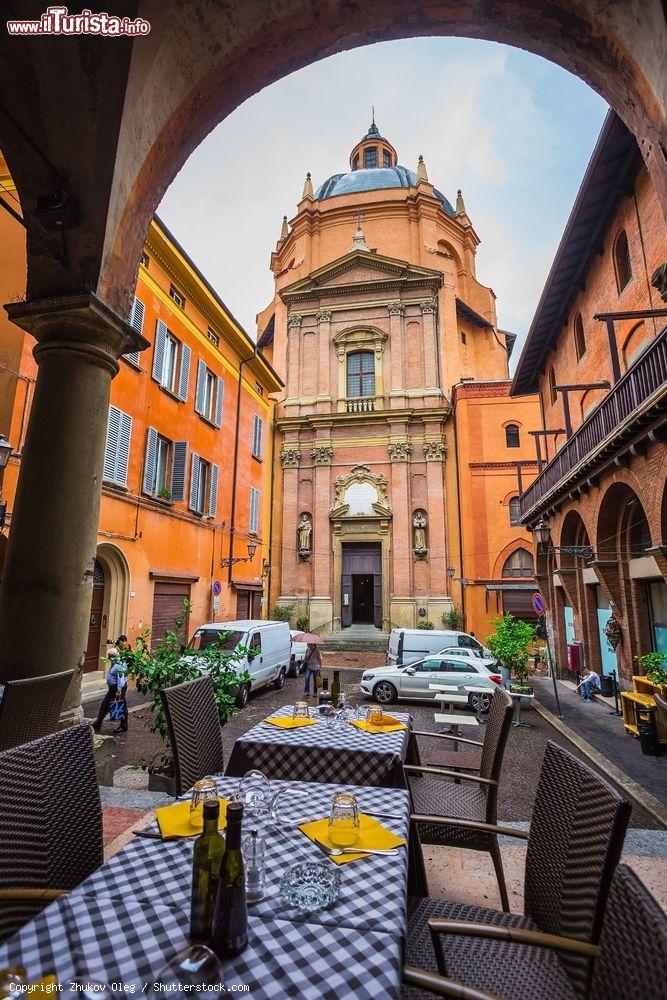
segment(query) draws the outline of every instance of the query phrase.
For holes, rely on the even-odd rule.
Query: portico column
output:
[[[436,359],[437,353],[436,321],[437,307],[437,297],[421,301],[424,351],[424,359]],[[438,388],[438,366],[427,361],[426,368],[426,388]]]
[[[111,380],[118,371],[118,356],[127,351],[144,349],[149,343],[94,295],[89,294],[7,305],[8,318],[36,338],[35,356],[38,373],[12,517],[0,597],[0,682],[77,668],[78,673],[62,708],[64,725],[81,719],[80,684],[88,633]]]
[[[390,386],[390,399],[388,406],[392,408],[402,408],[406,402],[404,392],[404,367],[403,356],[404,316],[405,308],[401,300],[389,303],[390,329],[391,373],[391,379],[385,381],[385,394],[388,390],[387,381]]]

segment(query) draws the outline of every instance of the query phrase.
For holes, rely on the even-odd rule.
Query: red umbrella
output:
[[[307,632],[299,632],[292,636],[292,642],[301,642],[309,644],[322,644],[326,641],[322,637],[316,634]]]

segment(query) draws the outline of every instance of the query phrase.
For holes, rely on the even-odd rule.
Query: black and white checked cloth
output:
[[[260,722],[235,742],[225,773],[240,776],[250,769],[257,768],[271,778],[329,783],[334,782],[353,783],[357,785],[390,785],[396,783],[396,769],[405,761],[408,748],[411,715],[391,712],[397,720],[406,724],[409,728],[391,733],[370,734],[348,723],[334,728],[328,726],[325,717],[315,715],[318,724],[294,729],[282,729],[265,722]],[[292,705],[277,710],[270,717],[292,716]]]
[[[303,794],[285,796],[279,809],[280,823],[274,829],[259,821],[267,840],[265,899],[250,907],[250,946],[240,957],[225,964],[224,986],[249,985],[249,997],[273,999],[281,996],[316,997],[392,998],[400,995],[401,950],[406,928],[407,848],[400,848],[397,858],[367,858],[341,867],[342,891],[334,907],[304,916],[288,907],[279,894],[280,879],[291,864],[309,860],[332,864],[297,828],[298,823],[327,816],[334,791],[350,791],[357,795],[360,810],[385,814],[378,820],[407,841],[409,817],[409,795],[401,790],[289,782]],[[24,964],[32,979],[52,971],[64,984],[76,975],[107,983],[118,982],[138,989],[153,981],[176,953],[186,946],[189,921],[192,840],[165,842],[138,838],[94,873],[77,889],[51,905],[0,949],[0,965]],[[217,778],[221,795],[228,798],[239,786],[238,778]],[[289,783],[271,781],[272,793]]]

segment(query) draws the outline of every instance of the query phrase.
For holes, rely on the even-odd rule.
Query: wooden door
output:
[[[251,595],[252,607],[252,618],[256,620],[261,620],[261,600],[262,596],[261,592],[257,591],[253,591]]]
[[[150,642],[154,647],[163,637],[166,630],[175,628],[176,620],[183,614],[183,600],[190,600],[190,585],[182,582],[166,582],[156,581],[154,590],[153,613]],[[183,641],[187,641],[187,621],[182,630]]]
[[[89,624],[89,631],[84,663],[84,673],[100,670],[100,649],[102,637],[102,625],[105,590],[104,572],[100,563],[95,559],[93,585]],[[105,641],[108,636],[104,636]]]
[[[237,590],[236,609],[236,620],[246,620],[250,618],[250,592],[246,590]]]

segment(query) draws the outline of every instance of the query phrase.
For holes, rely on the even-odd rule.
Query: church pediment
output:
[[[328,294],[339,294],[342,290],[379,287],[422,286],[441,286],[443,278],[441,272],[428,268],[412,265],[405,261],[363,251],[355,250],[315,271],[283,289],[280,294],[284,301],[288,302],[308,298],[316,298]]]

